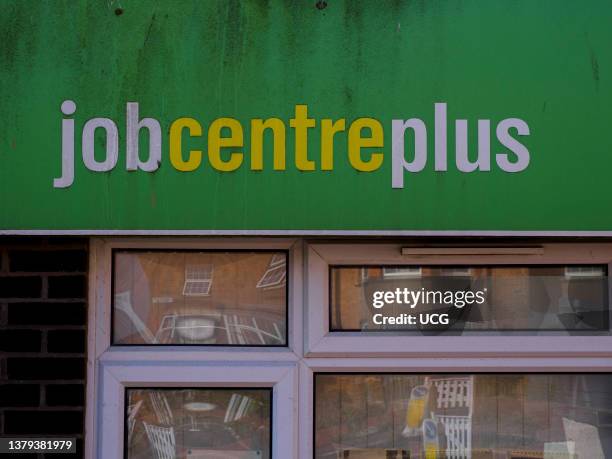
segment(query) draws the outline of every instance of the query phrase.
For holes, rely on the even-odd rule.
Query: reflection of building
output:
[[[608,325],[607,300],[607,275],[601,266],[494,266],[482,265],[460,266],[425,266],[337,267],[332,270],[331,321],[333,330],[362,330],[395,329],[415,331],[449,331],[454,333],[498,330],[538,332],[542,331],[607,330]],[[373,322],[373,315],[382,313],[387,316],[396,316],[403,313],[423,313],[449,314],[450,324],[445,327],[423,327],[403,325],[380,325]],[[375,309],[372,304],[374,292],[393,293],[398,289],[430,294],[434,301],[420,301],[413,307],[394,302],[385,305],[383,309]],[[456,294],[463,292],[480,292],[485,301],[458,308],[434,295]]]
[[[271,407],[269,390],[265,389],[242,390],[222,389],[203,390],[195,389],[132,389],[128,391],[128,401],[130,408],[131,431],[127,451],[131,459],[244,459],[269,457],[270,425]]]
[[[612,0],[542,1],[157,0],[0,1],[0,438],[75,437],[77,451],[69,459],[612,459],[612,337],[608,272],[612,267]],[[372,293],[407,288],[461,294],[487,290],[484,303],[467,306],[418,300],[413,311],[449,319],[415,325],[373,323]],[[407,312],[396,300],[377,310],[391,318]],[[22,456],[57,457],[53,450]]]
[[[185,270],[185,280],[183,290],[183,296],[209,296],[212,285],[213,275],[213,264],[206,264],[204,265],[186,265]]]
[[[122,306],[115,309],[115,339],[125,344],[148,343],[207,344],[250,344],[254,345],[282,344],[285,340],[286,278],[286,257],[285,253],[261,252],[206,253],[190,252],[161,253],[155,252],[124,252],[116,254],[117,268],[120,272],[115,289],[117,301]]]
[[[257,288],[266,289],[275,288],[279,288],[286,285],[287,269],[287,262],[285,254],[274,254],[271,258],[267,269],[263,275],[257,283]]]
[[[610,447],[611,429],[598,422],[599,412],[603,407],[612,408],[612,394],[609,387],[600,392],[608,380],[606,376],[483,374],[469,376],[436,374],[427,376],[403,375],[318,375],[316,407],[317,442],[316,459],[343,457],[345,451],[373,452],[372,458],[382,449],[408,451],[412,458],[424,458],[424,443],[419,435],[409,436],[402,435],[405,419],[403,412],[410,406],[410,397],[415,387],[431,387],[422,422],[429,420],[437,424],[439,450],[436,457],[452,459],[511,459],[515,458],[574,459],[581,457],[604,458],[602,437]],[[602,397],[596,406],[589,399],[593,393],[599,393]],[[583,456],[575,456],[575,451],[582,451]],[[585,456],[587,450],[592,454]]]

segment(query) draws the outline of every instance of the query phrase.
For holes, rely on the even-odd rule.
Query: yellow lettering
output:
[[[171,163],[175,169],[185,172],[192,171],[196,169],[200,166],[202,158],[202,150],[190,150],[187,161],[184,161],[182,155],[182,133],[183,129],[187,128],[191,137],[198,137],[202,135],[202,127],[194,118],[179,118],[172,123],[170,128],[169,137],[170,144],[169,149],[169,154]]]
[[[359,118],[352,123],[349,129],[348,139],[349,161],[354,169],[365,172],[370,172],[380,168],[383,162],[384,156],[383,152],[372,152],[369,161],[363,161],[361,154],[361,148],[383,148],[383,129],[381,124],[377,120],[370,118]],[[371,137],[361,137],[361,130],[368,127],[371,132]]]
[[[308,159],[308,128],[313,128],[316,124],[316,120],[308,118],[308,110],[307,105],[295,105],[295,117],[290,120],[290,127],[295,128],[295,163],[298,170],[309,171],[315,170],[315,162]]]
[[[217,170],[225,172],[229,172],[235,170],[241,166],[243,159],[243,153],[236,151],[230,153],[229,160],[224,161],[221,156],[221,149],[228,147],[243,147],[243,132],[241,124],[236,120],[232,118],[220,118],[213,121],[209,127],[208,136],[208,154],[211,165]],[[231,134],[227,137],[223,137],[221,134],[222,129],[228,127]]]
[[[273,134],[273,164],[274,170],[285,170],[286,166],[286,135],[284,122],[277,118],[271,118],[264,121],[261,119],[253,119],[251,122],[251,170],[263,170],[263,134],[265,129],[271,129]]]
[[[345,119],[341,119],[334,122],[330,119],[323,119],[321,123],[321,170],[333,170],[334,164],[334,136],[337,132],[341,132],[345,130]]]

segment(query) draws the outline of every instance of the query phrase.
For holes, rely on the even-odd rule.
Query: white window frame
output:
[[[475,334],[459,336],[408,336],[399,332],[331,332],[329,321],[329,267],[333,265],[469,265],[506,264],[510,265],[565,264],[608,264],[608,272],[612,273],[612,244],[597,244],[593,243],[569,244],[565,243],[543,244],[540,249],[514,255],[510,253],[486,255],[481,250],[479,255],[471,255],[463,249],[453,254],[453,250],[433,255],[402,255],[402,244],[313,243],[307,247],[306,259],[307,267],[306,299],[305,306],[306,316],[305,355],[309,357],[327,357],[350,356],[371,357],[392,356],[397,357],[428,356],[432,357],[507,356],[605,356],[612,355],[612,336],[564,336],[552,333],[522,336],[518,340],[516,335]],[[612,282],[608,282],[609,298],[612,298]]]
[[[273,459],[297,457],[298,438],[297,418],[298,363],[303,353],[302,298],[303,242],[295,239],[238,238],[234,239],[199,238],[195,239],[160,238],[152,239],[111,238],[94,238],[90,243],[88,338],[88,365],[87,376],[85,457],[92,459],[122,459],[124,451],[124,398],[126,387],[254,387],[271,388],[273,392],[272,445]],[[111,307],[112,251],[118,249],[145,250],[149,249],[237,250],[288,250],[288,264],[287,347],[164,346],[111,346]]]
[[[203,296],[210,296],[210,292],[212,288],[213,278],[213,273],[214,267],[211,265],[205,265],[210,267],[210,275],[204,278],[194,277],[188,277],[189,268],[193,268],[196,266],[203,266],[201,265],[185,265],[185,279],[182,294],[184,296],[196,297]],[[191,284],[207,284],[207,287],[205,291],[201,293],[197,293],[189,292],[188,285]]]

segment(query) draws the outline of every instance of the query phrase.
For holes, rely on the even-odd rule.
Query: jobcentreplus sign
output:
[[[346,118],[318,120],[308,117],[308,105],[295,105],[293,117],[286,122],[278,118],[252,118],[246,127],[237,119],[226,117],[214,119],[208,127],[206,142],[199,139],[205,135],[202,123],[191,117],[182,117],[175,120],[164,130],[156,118],[140,118],[138,102],[128,102],[126,106],[125,151],[125,171],[141,171],[152,173],[161,168],[163,144],[167,145],[169,162],[176,171],[188,173],[203,167],[204,145],[211,168],[220,172],[231,172],[245,166],[254,172],[263,170],[264,133],[269,132],[272,136],[272,166],[274,171],[285,171],[287,167],[287,129],[292,130],[294,167],[301,171],[317,171],[334,171],[334,140],[336,136],[344,136],[348,164],[359,172],[374,172],[382,166],[386,156],[383,124],[376,119],[367,117],[357,118],[348,123]],[[511,173],[523,171],[530,163],[530,152],[516,137],[531,135],[526,122],[518,118],[506,118],[497,124],[495,130],[497,140],[502,148],[492,154],[491,119],[475,119],[477,144],[477,154],[468,155],[468,119],[456,119],[454,125],[456,169],[462,172],[490,171],[493,161],[500,170]],[[423,171],[428,162],[428,127],[421,118],[391,119],[391,188],[404,188],[405,172],[416,173]],[[120,133],[116,122],[109,118],[97,117],[86,121],[80,134],[82,160],[88,170],[102,173],[112,171],[119,162]],[[57,188],[71,187],[75,179],[75,129],[76,102],[67,99],[60,107],[65,117],[62,121],[62,176],[53,180],[53,186]],[[447,103],[434,103],[433,160],[434,170],[441,173],[448,170],[447,134],[448,124]],[[308,137],[310,130],[319,128],[319,157],[315,160],[308,147]],[[102,160],[95,157],[94,139],[97,129],[104,131],[105,149]],[[142,159],[139,149],[140,132],[144,129],[148,132],[148,150]],[[195,149],[183,149],[183,140],[188,138]],[[247,153],[245,137],[250,139]],[[168,139],[164,141],[162,137],[168,131]],[[245,165],[247,155],[250,159],[249,166]]]

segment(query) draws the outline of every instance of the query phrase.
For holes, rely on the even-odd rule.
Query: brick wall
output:
[[[29,457],[82,457],[84,425],[84,404],[86,356],[87,239],[66,238],[24,238],[0,237],[0,436],[40,436],[47,435],[74,436],[78,438],[78,455],[32,455]],[[25,459],[29,455],[18,455]]]

